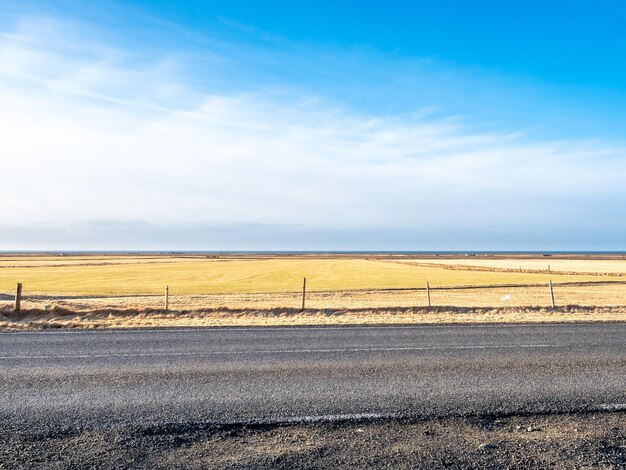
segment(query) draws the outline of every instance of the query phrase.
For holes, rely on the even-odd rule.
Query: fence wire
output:
[[[458,287],[431,286],[430,293],[432,307],[550,307],[551,302],[549,289],[547,285],[468,286]],[[368,309],[422,307],[429,306],[425,287],[412,289],[384,289],[325,291],[310,291],[306,293],[306,307],[312,309]],[[252,309],[300,308],[302,304],[302,292],[226,293],[218,294],[177,294],[175,287],[169,289],[169,309],[174,310],[211,309],[215,308]],[[22,309],[49,309],[57,306],[75,310],[124,309],[164,309],[164,291],[141,294],[133,293],[122,293],[97,296],[29,294],[25,286],[22,301]],[[626,282],[596,282],[584,283],[554,284],[554,297],[557,306],[577,305],[584,306],[618,306],[626,304]],[[6,309],[13,305],[16,292],[0,291],[0,306]]]

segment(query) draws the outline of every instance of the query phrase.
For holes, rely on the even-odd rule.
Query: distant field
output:
[[[469,267],[499,270],[545,271],[549,271],[555,273],[563,272],[570,273],[589,273],[622,274],[626,277],[626,261],[622,260],[608,260],[586,259],[579,260],[573,259],[554,259],[550,258],[534,259],[489,259],[477,258],[479,259],[469,258],[449,259],[414,259],[398,260],[398,262],[423,264],[436,264],[458,268]]]
[[[302,280],[306,276],[309,291],[327,291],[423,288],[428,280],[432,287],[520,285],[546,284],[550,278],[556,283],[573,282],[593,282],[605,280],[598,272],[602,270],[613,273],[623,269],[626,273],[626,261],[611,263],[591,261],[573,261],[562,264],[569,271],[589,272],[594,274],[482,271],[462,269],[469,261],[463,259],[436,261],[447,266],[436,266],[432,260],[428,260],[429,265],[420,265],[421,260],[407,260],[319,258],[292,258],[226,259],[145,256],[90,256],[86,257],[0,257],[0,292],[11,293],[17,281],[23,283],[25,294],[105,296],[139,294],[159,294],[169,284],[172,294],[216,294],[294,292],[301,290]],[[485,266],[503,267],[524,265],[535,268],[541,265],[532,260],[497,261],[499,263],[485,262]],[[555,272],[561,264],[551,260]],[[456,265],[461,269],[445,269],[451,265]]]
[[[626,317],[626,276],[626,259],[485,259],[461,257],[445,259],[398,256],[196,256],[121,256],[92,255],[88,256],[0,256],[0,316],[10,314],[16,282],[23,283],[23,310],[45,311],[44,316],[0,318],[0,328],[15,325],[45,324],[125,327],[140,326],[161,326],[283,324],[332,324],[453,322],[594,321],[623,321]],[[163,309],[165,285],[170,291],[169,308],[175,311],[213,312],[162,317],[151,311]],[[307,277],[306,314],[300,314],[302,281]],[[428,305],[425,287],[427,280],[431,287],[431,305],[441,309],[437,312],[422,309]],[[553,281],[555,302],[560,311],[550,310],[549,280]],[[594,309],[568,310],[568,305],[588,306]],[[129,312],[127,316],[117,317],[119,311]],[[478,309],[470,313],[459,309]],[[248,312],[238,314],[233,309]]]

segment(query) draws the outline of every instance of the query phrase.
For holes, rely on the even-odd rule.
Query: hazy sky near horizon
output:
[[[335,250],[626,250],[626,7],[622,2],[561,0],[506,3],[493,1],[367,2],[108,1],[104,2],[5,0],[0,6],[0,249]]]

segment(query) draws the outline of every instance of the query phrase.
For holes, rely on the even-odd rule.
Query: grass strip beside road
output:
[[[131,309],[121,310],[106,309],[88,312],[79,312],[58,308],[47,310],[31,310],[15,313],[6,308],[0,311],[0,329],[13,330],[59,328],[114,328],[199,327],[325,326],[356,325],[415,325],[438,324],[498,324],[533,323],[626,322],[626,307],[583,307],[572,306],[552,309],[540,307],[516,308],[459,308],[447,307],[433,308],[357,309],[349,310],[309,309],[302,312],[297,309],[276,309],[256,310],[234,309],[213,309],[180,311],[144,310]]]

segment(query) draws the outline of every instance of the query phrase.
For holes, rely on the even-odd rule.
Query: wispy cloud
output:
[[[442,115],[422,107],[400,114],[365,112],[333,97],[288,85],[225,89],[199,86],[195,76],[188,76],[190,54],[182,57],[169,50],[148,59],[135,51],[104,43],[83,25],[47,18],[26,18],[0,35],[0,111],[2,182],[0,188],[6,237],[0,248],[15,247],[27,228],[49,227],[114,220],[119,223],[141,221],[156,234],[160,229],[174,233],[198,223],[207,237],[210,230],[235,234],[253,227],[290,227],[316,234],[331,249],[333,232],[339,245],[346,235],[368,234],[378,248],[385,248],[385,237],[395,245],[393,233],[408,233],[418,244],[440,237],[465,248],[468,234],[477,242],[481,233],[507,233],[510,241],[521,247],[520,232],[532,240],[537,234],[567,230],[595,234],[623,229],[626,165],[622,143],[579,139],[539,140],[523,130],[491,126],[477,126],[466,118]],[[207,50],[218,75],[220,51]],[[308,236],[305,248],[317,248],[314,236]],[[106,240],[94,238],[105,249]],[[294,61],[304,60],[292,51]],[[141,230],[147,240],[151,230]],[[217,237],[224,246],[228,237]]]

